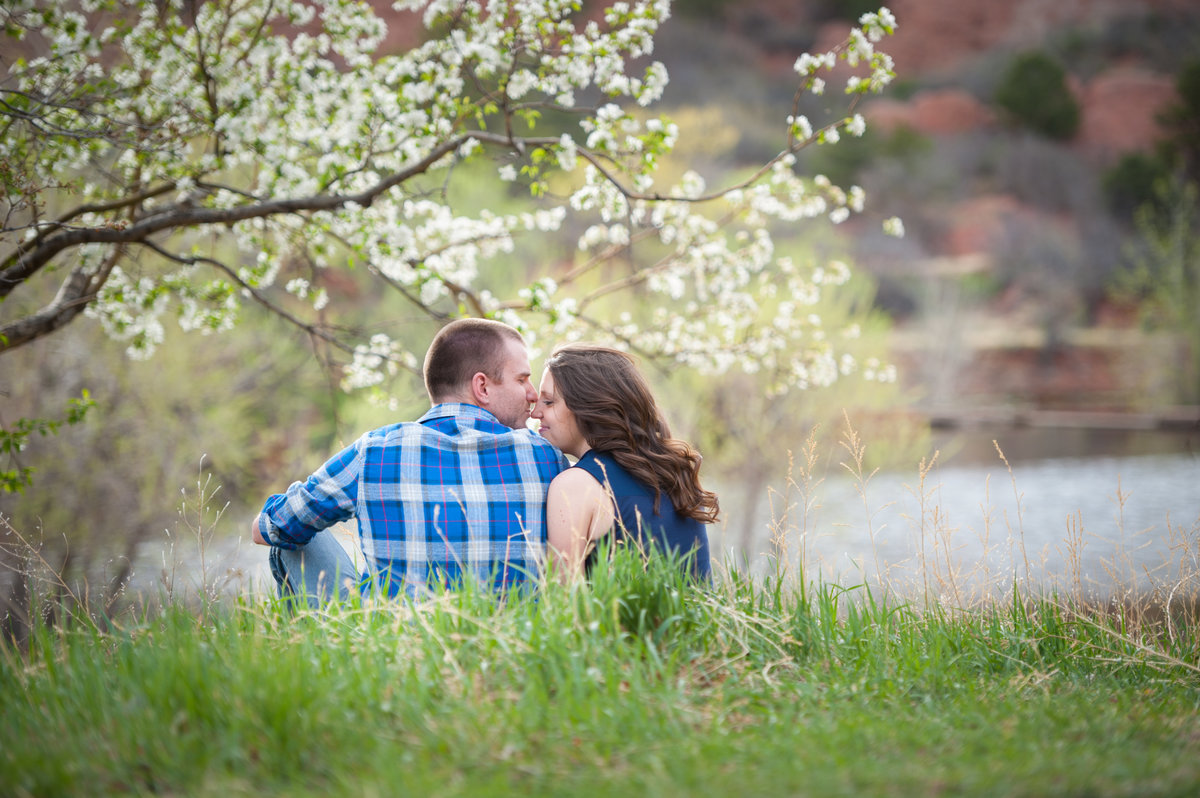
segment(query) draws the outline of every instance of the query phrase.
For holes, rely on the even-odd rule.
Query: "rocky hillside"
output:
[[[881,301],[899,320],[895,358],[927,406],[957,408],[1014,404],[1038,408],[1097,408],[1123,410],[1170,405],[1179,401],[1173,380],[1180,342],[1141,331],[1136,308],[1113,301],[1109,286],[1121,264],[1121,247],[1130,234],[1129,219],[1111,215],[1102,190],[1104,175],[1126,154],[1151,151],[1162,135],[1158,114],[1176,100],[1176,76],[1183,63],[1200,53],[1200,4],[1187,0],[894,0],[888,4],[900,25],[884,47],[894,57],[898,76],[894,91],[863,106],[874,133],[920,143],[920,152],[901,152],[902,163],[875,161],[855,173],[876,208],[900,208],[910,234],[900,246],[873,241],[866,227],[853,229],[860,264],[881,279]],[[798,50],[826,50],[845,36],[846,20],[827,17],[830,8],[846,3],[751,0],[726,7],[726,31],[742,40],[764,79],[785,81]],[[1081,111],[1077,131],[1065,141],[1047,140],[1018,127],[993,102],[996,83],[1017,52],[1042,51],[1066,66],[1068,86]]]

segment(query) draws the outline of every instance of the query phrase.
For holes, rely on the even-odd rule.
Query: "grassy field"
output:
[[[537,595],[503,602],[470,591],[442,596],[415,607],[395,603],[296,613],[263,598],[219,599],[187,608],[177,602],[117,623],[70,617],[35,633],[23,646],[0,644],[0,791],[6,795],[163,794],[188,795],[511,795],[1179,795],[1200,795],[1200,633],[1194,603],[1126,609],[1083,607],[1052,597],[1022,597],[965,610],[881,598],[865,587],[807,584],[797,577],[752,581],[728,572],[709,590],[690,589],[657,564],[644,571],[633,559],[621,558],[589,586],[546,585]]]

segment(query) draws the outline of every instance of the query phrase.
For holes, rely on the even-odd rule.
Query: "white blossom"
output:
[[[857,213],[862,213],[865,203],[865,191],[859,185],[854,185],[849,189],[847,199],[847,204],[850,209]]]

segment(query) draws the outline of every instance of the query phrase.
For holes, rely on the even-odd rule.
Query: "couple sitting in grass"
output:
[[[710,562],[706,526],[718,516],[718,497],[702,488],[698,475],[701,457],[690,445],[672,437],[645,381],[628,355],[608,348],[576,344],[558,347],[546,362],[539,390],[534,389],[526,344],[516,329],[491,320],[463,319],[448,324],[435,337],[424,360],[424,378],[432,406],[418,421],[394,424],[367,432],[308,478],[269,498],[251,527],[255,543],[270,546],[270,567],[283,595],[301,595],[311,606],[356,591],[416,596],[431,588],[452,588],[471,578],[501,593],[539,580],[548,543],[552,573],[569,580],[597,566],[597,542],[630,543],[649,555],[670,551],[695,580],[709,580]],[[361,573],[327,528],[355,516],[366,573]],[[540,422],[539,433],[526,428],[530,416]],[[571,468],[564,454],[577,460]]]

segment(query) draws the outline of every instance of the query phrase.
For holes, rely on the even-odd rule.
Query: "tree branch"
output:
[[[63,327],[75,319],[94,299],[123,253],[123,247],[118,247],[111,252],[96,273],[90,274],[80,266],[73,270],[60,287],[54,299],[38,312],[0,327],[0,354],[23,345]]]
[[[104,213],[136,206],[149,199],[165,194],[176,187],[176,183],[168,183],[161,186],[146,190],[139,193],[104,203],[95,203],[78,206],[62,214],[50,224],[56,229],[64,227],[70,220],[88,213]]]
[[[151,241],[137,241],[164,258],[185,265],[208,265],[222,272],[233,282],[248,293],[258,303],[269,311],[312,336],[318,338],[343,351],[352,354],[356,351],[353,346],[344,342],[325,328],[303,321],[266,297],[264,293],[241,278],[233,268],[217,260],[203,256],[184,257],[170,253]]]
[[[406,169],[398,171],[358,194],[342,195],[318,195],[288,199],[268,200],[232,208],[206,208],[180,204],[168,206],[161,211],[131,224],[112,224],[101,227],[64,229],[34,241],[30,247],[20,247],[0,265],[0,299],[4,298],[63,251],[87,243],[126,243],[143,242],[151,234],[176,228],[224,224],[290,213],[333,210],[352,204],[369,207],[378,196],[411,178],[426,171],[441,158],[457,149],[474,134],[464,134],[444,142],[430,151],[423,159]]]

